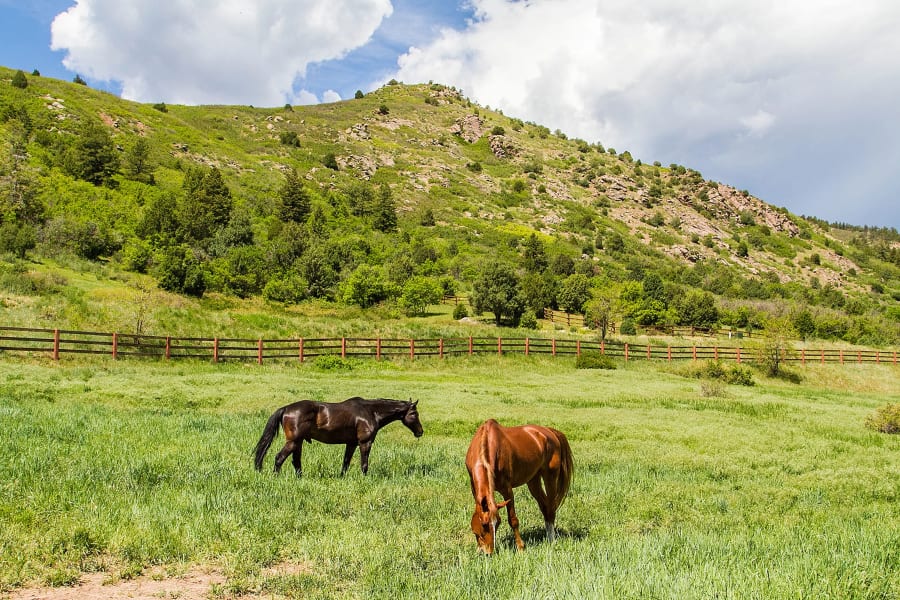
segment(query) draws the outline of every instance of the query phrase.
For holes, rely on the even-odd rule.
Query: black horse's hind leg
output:
[[[303,441],[301,440],[296,443],[296,447],[292,454],[292,463],[294,467],[296,476],[301,478],[302,474],[302,451]]]
[[[348,469],[354,453],[357,447],[357,443],[348,443],[346,447],[341,470],[341,476],[344,476]]]
[[[290,441],[285,443],[284,447],[279,451],[275,458],[274,472],[279,473],[282,465],[289,455],[295,451],[297,444],[294,442]]]

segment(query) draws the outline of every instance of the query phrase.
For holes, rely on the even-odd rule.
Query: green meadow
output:
[[[620,363],[615,370],[575,370],[574,360],[510,356],[386,362],[345,362],[330,370],[314,363],[256,365],[65,359],[59,363],[7,355],[0,360],[0,591],[46,585],[73,586],[84,572],[105,572],[112,583],[159,568],[173,574],[201,566],[222,573],[226,582],[213,588],[213,597],[249,595],[295,598],[900,598],[900,436],[875,433],[863,424],[880,406],[900,402],[900,371],[896,365],[813,365],[792,367],[802,382],[768,379],[754,371],[755,386],[719,386],[712,395],[686,364]],[[515,495],[527,548],[517,553],[504,518],[496,556],[480,556],[468,525],[473,503],[464,464],[465,449],[478,424],[490,416],[507,425],[531,422],[554,426],[568,435],[577,468],[572,488],[558,515],[559,540],[547,544],[538,508],[524,487]],[[304,445],[304,477],[297,479],[288,465],[279,477],[270,472],[281,434],[266,458],[264,472],[253,471],[251,454],[267,418],[276,408],[300,398],[335,401],[354,395],[417,400],[426,435],[418,440],[398,422],[382,430],[373,447],[368,478],[361,476],[357,454],[346,477],[338,477],[343,446]],[[296,567],[281,575],[270,568],[285,563]]]

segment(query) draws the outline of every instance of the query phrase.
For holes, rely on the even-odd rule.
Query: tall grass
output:
[[[728,386],[724,397],[703,397],[697,380],[634,363],[614,371],[575,370],[573,360],[514,357],[355,363],[350,371],[323,371],[312,364],[263,366],[141,363],[103,359],[56,363],[5,358],[0,372],[0,589],[43,583],[70,585],[85,571],[106,571],[113,577],[132,577],[152,565],[203,565],[221,570],[228,579],[217,595],[254,592],[292,597],[423,598],[797,598],[899,598],[900,586],[900,439],[866,429],[865,420],[878,405],[900,401],[897,367],[881,365],[810,366],[802,385],[758,378],[756,387]],[[491,416],[506,424],[537,422],[559,427],[572,443],[577,468],[572,490],[558,517],[561,539],[547,544],[539,511],[524,487],[516,494],[527,550],[516,553],[506,522],[501,529],[499,554],[490,559],[478,555],[468,525],[472,502],[463,458],[477,424]],[[426,436],[416,439],[398,423],[384,429],[373,447],[368,478],[360,475],[357,455],[346,478],[338,477],[342,446],[304,445],[304,478],[271,474],[273,447],[260,474],[252,469],[251,452],[271,411],[300,397],[335,401],[356,395],[418,399]],[[286,561],[301,566],[287,575],[267,568]]]

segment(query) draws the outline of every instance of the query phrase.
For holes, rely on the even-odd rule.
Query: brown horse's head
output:
[[[496,530],[500,523],[499,509],[505,506],[509,501],[504,501],[499,504],[495,504],[492,499],[486,497],[482,497],[480,502],[476,502],[475,509],[472,516],[471,523],[471,528],[475,536],[479,549],[489,555],[493,554],[495,547]]]
[[[420,422],[417,410],[417,405],[418,401],[413,402],[408,402],[406,411],[402,418],[402,423],[414,433],[415,437],[421,437],[424,433],[423,428]]]

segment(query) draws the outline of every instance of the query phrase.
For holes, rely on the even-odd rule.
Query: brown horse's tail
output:
[[[270,417],[256,446],[255,453],[255,467],[257,471],[261,470],[264,457],[278,432],[286,407],[282,407],[275,411]]]
[[[561,467],[560,472],[560,483],[557,498],[557,507],[561,504],[569,489],[574,473],[574,467],[572,453],[569,443],[565,435],[557,431],[557,437],[559,438],[560,448]]]

